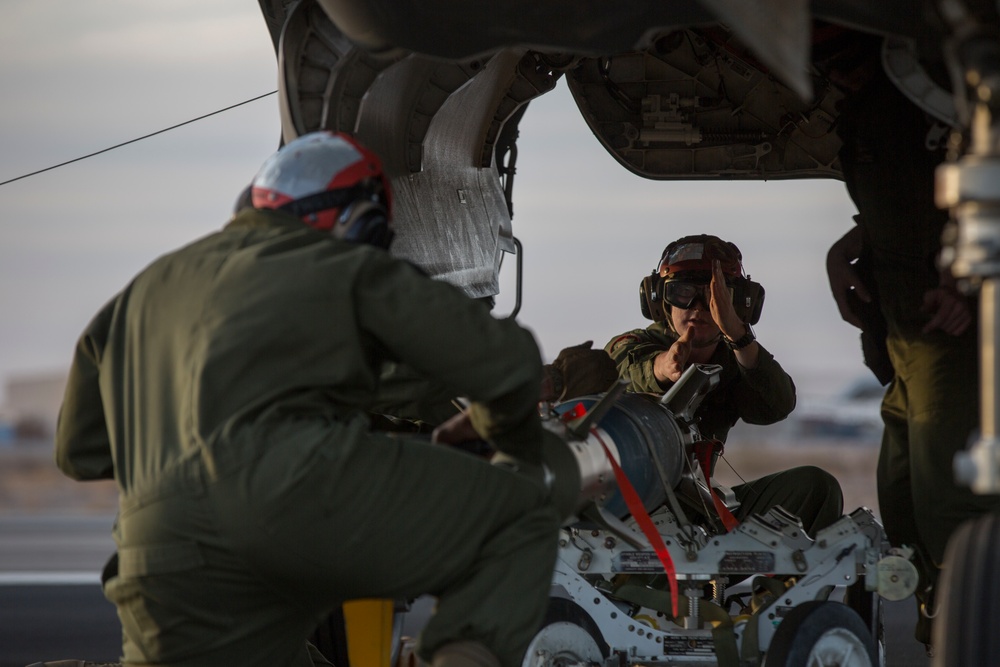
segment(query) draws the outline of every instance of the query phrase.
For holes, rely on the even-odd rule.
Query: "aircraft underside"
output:
[[[394,188],[397,240],[392,251],[478,298],[497,294],[501,253],[515,251],[511,219],[517,127],[531,100],[552,91],[562,76],[595,137],[624,168],[647,179],[749,179],[840,178],[837,105],[843,94],[810,64],[810,9],[803,2],[757,2],[749,13],[742,2],[664,3],[511,3],[502,13],[490,3],[422,3],[418,6],[314,0],[259,0],[277,51],[283,141],[320,128],[354,133],[382,156]],[[912,3],[896,2],[875,9],[858,3],[828,3],[820,16],[843,16],[846,25],[876,32],[895,26],[886,54],[916,95],[938,101],[948,96],[921,68],[918,40],[906,39],[910,33],[929,34],[941,28],[898,19],[913,16]],[[749,50],[747,26],[767,38],[768,49]],[[741,30],[733,30],[720,20],[728,15]],[[349,37],[330,16],[353,29]]]

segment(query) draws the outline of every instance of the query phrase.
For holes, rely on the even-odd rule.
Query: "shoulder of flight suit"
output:
[[[734,400],[737,404],[740,418],[749,424],[764,425],[774,423],[787,417],[796,405],[796,390],[792,379],[775,359],[773,355],[758,343],[759,349],[757,367],[747,370],[736,361],[734,352],[726,350],[738,372],[739,378],[734,387]]]

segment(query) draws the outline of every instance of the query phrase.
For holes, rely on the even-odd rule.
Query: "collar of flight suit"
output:
[[[244,208],[236,213],[225,226],[224,229],[235,228],[265,228],[284,227],[291,230],[309,228],[300,218],[285,212],[269,209]]]

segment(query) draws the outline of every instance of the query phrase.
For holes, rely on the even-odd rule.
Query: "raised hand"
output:
[[[689,327],[673,344],[670,349],[658,355],[654,363],[654,374],[659,382],[665,381],[676,382],[684,371],[691,351],[691,341],[694,331]]]

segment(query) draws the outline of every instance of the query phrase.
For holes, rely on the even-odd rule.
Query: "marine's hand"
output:
[[[923,333],[928,333],[938,328],[951,336],[958,336],[965,332],[972,323],[973,319],[968,299],[953,288],[947,287],[939,287],[925,292],[923,301],[922,312],[931,315],[931,319],[923,328]]]
[[[563,400],[591,394],[606,392],[619,377],[615,363],[604,349],[592,350],[593,341],[587,341],[579,345],[563,349],[552,363],[552,369],[560,374],[562,382],[562,389],[557,398]]]
[[[746,329],[744,324],[736,313],[732,300],[732,296],[726,284],[720,260],[713,260],[712,277],[710,285],[710,301],[709,306],[711,315],[715,323],[724,334],[732,340],[738,339],[745,333]]]
[[[688,328],[680,338],[674,342],[670,349],[659,354],[654,360],[654,374],[657,380],[661,382],[667,381],[674,382],[678,381],[685,368],[691,349],[692,328]]]
[[[852,262],[857,259],[860,252],[861,235],[859,227],[855,227],[843,237],[832,245],[828,252],[826,262],[828,278],[833,296],[843,320],[860,329],[864,328],[862,322],[850,306],[851,293],[863,302],[868,303],[872,302],[872,296],[855,270]]]
[[[553,365],[560,365],[575,357],[586,355],[592,351],[593,341],[586,341],[577,345],[564,348],[561,350],[553,362]]]
[[[457,444],[482,439],[480,435],[474,429],[470,418],[467,412],[462,412],[450,418],[438,426],[433,430],[431,438],[432,442],[444,444]]]

